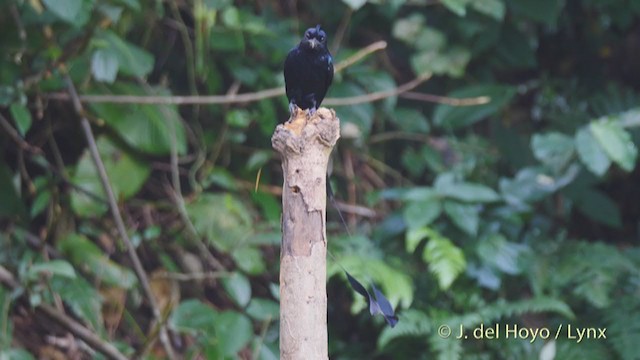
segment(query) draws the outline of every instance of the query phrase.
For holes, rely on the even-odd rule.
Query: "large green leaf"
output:
[[[61,252],[68,257],[75,267],[83,270],[91,274],[101,281],[107,284],[124,288],[131,288],[136,284],[137,280],[133,272],[127,268],[120,265],[110,260],[103,252],[100,248],[84,236],[76,234],[70,234],[58,242],[58,247]]]
[[[595,138],[610,158],[626,171],[630,171],[634,169],[638,154],[638,150],[631,138],[630,134],[623,128],[618,121],[606,119],[601,120],[590,123],[590,130]]]
[[[239,307],[244,307],[248,304],[251,299],[251,286],[249,280],[243,275],[239,273],[235,272],[230,276],[223,278],[223,285],[227,293],[236,303]]]
[[[0,159],[0,217],[4,216],[13,217],[21,217],[26,215],[24,206],[17,191],[12,178],[13,177],[10,171]]]
[[[16,125],[18,132],[24,137],[30,128],[32,124],[32,119],[31,114],[27,108],[27,107],[19,103],[15,103],[10,106],[10,111]]]
[[[233,311],[226,311],[217,315],[216,318],[215,327],[217,335],[218,345],[222,354],[227,357],[237,358],[237,353],[245,347],[254,336],[252,324],[248,317],[240,313]]]
[[[505,273],[513,275],[520,273],[522,269],[521,256],[526,249],[526,246],[507,241],[507,240],[502,234],[491,234],[481,240],[476,250],[481,259],[487,264]]]
[[[82,9],[82,5],[85,0],[43,0],[43,2],[51,12],[52,12],[57,16],[67,22],[72,23],[77,17]]]
[[[441,214],[442,210],[441,201],[436,198],[424,201],[416,201],[408,203],[403,212],[404,221],[409,229],[414,229],[429,225]]]
[[[609,168],[611,163],[611,161],[605,152],[602,146],[597,142],[589,128],[583,127],[575,134],[575,144],[577,152],[582,162],[588,170],[597,175],[600,176],[604,175]]]
[[[176,147],[179,154],[184,154],[186,150],[186,140],[184,127],[176,106],[164,105],[118,104],[106,104],[92,103],[91,108],[108,126],[113,128],[132,148],[155,155],[165,155],[170,153],[172,141],[172,133],[175,134]],[[121,83],[117,83],[110,88],[112,93],[126,95],[170,95],[166,90],[159,88],[152,88],[148,92],[135,85]]]
[[[461,201],[473,203],[486,203],[498,201],[500,197],[494,190],[484,185],[480,184],[465,182],[441,182],[436,184],[435,188],[439,195]]]
[[[244,246],[248,246],[247,241],[252,232],[252,220],[249,211],[243,203],[229,193],[224,195],[209,193],[204,193],[192,202],[186,205],[187,212],[197,231],[204,236],[220,250],[227,252]]]
[[[125,75],[143,77],[149,74],[153,68],[154,63],[154,59],[151,54],[139,47],[124,40],[116,34],[110,31],[105,31],[98,34],[98,38],[106,42],[109,55],[117,57],[118,69]]]
[[[462,127],[468,126],[489,116],[493,115],[502,109],[509,103],[516,93],[516,89],[512,86],[483,84],[485,85],[476,85],[464,88],[452,92],[447,96],[455,98],[484,97],[488,97],[488,103],[480,105],[464,106],[438,105],[434,111],[433,120],[435,125],[446,128],[455,129]]]
[[[479,216],[480,208],[478,205],[468,204],[464,204],[453,201],[446,201],[444,204],[444,208],[445,212],[453,223],[459,228],[469,235],[474,237],[477,233],[479,225]]]
[[[202,336],[207,339],[213,339],[215,334],[217,317],[216,311],[210,306],[203,303],[199,300],[193,299],[182,301],[173,311],[169,319],[169,323],[174,330]]]
[[[556,132],[553,132],[545,134],[535,134],[532,138],[531,146],[534,156],[541,162],[547,165],[556,172],[559,171],[566,166],[573,156],[574,152],[574,146],[573,139],[566,135]]]
[[[503,20],[506,12],[506,8],[505,4],[503,0],[475,0],[470,2],[470,6],[476,10],[493,18],[499,21]]]
[[[71,279],[56,277],[52,278],[50,282],[51,289],[56,293],[60,295],[66,304],[71,307],[75,314],[89,323],[94,330],[102,331],[104,326],[102,315],[102,297],[98,291],[88,282],[83,278],[79,276]]]
[[[111,49],[98,49],[93,54],[91,64],[91,70],[93,75],[96,80],[111,83],[116,79],[119,67],[119,60],[116,52]]]
[[[612,227],[619,228],[622,226],[622,216],[617,204],[608,196],[604,193],[595,189],[585,189],[577,194],[574,200],[579,211],[590,219],[607,225]]]
[[[136,158],[120,148],[106,137],[98,137],[97,146],[115,196],[119,199],[126,199],[138,192],[147,179],[150,173],[150,169],[147,163]],[[108,208],[104,189],[97,170],[88,150],[85,150],[76,167],[71,178],[72,182],[85,191],[74,190],[71,195],[71,206],[76,214],[83,217],[89,217],[105,213]],[[94,195],[92,196],[86,193],[88,192]]]

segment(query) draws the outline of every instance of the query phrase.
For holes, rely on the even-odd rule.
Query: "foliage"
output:
[[[164,357],[150,303],[107,203],[108,198],[74,106],[67,96],[69,80],[83,96],[116,97],[117,102],[86,98],[82,115],[88,118],[128,235],[149,277],[149,287],[176,344],[184,358],[278,358],[278,270],[281,169],[269,143],[275,125],[289,116],[285,96],[269,97],[262,90],[283,87],[282,62],[307,27],[322,23],[337,65],[374,40],[387,41],[386,50],[369,55],[337,72],[326,101],[389,91],[420,75],[433,77],[409,92],[335,108],[342,124],[342,139],[334,157],[333,180],[338,200],[353,205],[345,215],[354,236],[348,235],[329,209],[329,246],[338,261],[329,261],[330,358],[442,358],[607,358],[638,359],[640,258],[637,242],[639,182],[640,106],[637,42],[640,8],[637,1],[482,0],[305,2],[202,0],[12,0],[0,2],[0,202],[0,265],[18,282],[18,287],[0,286],[0,359],[66,358],[72,350],[50,340],[67,335],[39,313],[28,310],[41,304],[54,304],[128,356]],[[564,337],[552,341],[444,339],[438,332],[441,325],[470,328],[497,324],[555,328],[559,324],[607,329],[607,339],[576,342]],[[381,318],[368,318],[361,297],[351,295],[341,266],[366,283],[374,282],[398,308],[400,323],[391,330]],[[144,103],[143,99],[180,100],[179,95],[217,95],[215,104]],[[253,102],[233,100],[237,92],[264,95]]]

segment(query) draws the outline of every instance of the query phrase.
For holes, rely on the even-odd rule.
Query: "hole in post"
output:
[[[294,193],[298,193],[300,192],[300,188],[298,186],[295,186],[291,187],[292,192]]]

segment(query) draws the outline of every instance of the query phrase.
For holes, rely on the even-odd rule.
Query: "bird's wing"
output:
[[[329,53],[328,58],[328,66],[327,70],[326,87],[328,89],[332,82],[334,74],[334,69],[332,56]]]

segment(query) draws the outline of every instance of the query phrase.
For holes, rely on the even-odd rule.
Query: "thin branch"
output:
[[[48,317],[88,344],[91,348],[101,353],[110,359],[117,360],[127,360],[128,358],[123,354],[119,350],[109,343],[104,341],[96,334],[72,318],[61,312],[54,307],[44,303],[42,303],[35,308]],[[20,286],[13,276],[7,269],[0,265],[0,282],[10,289],[14,289]]]
[[[141,284],[144,293],[152,309],[155,320],[161,323],[162,317],[150,286],[147,275],[137,254],[135,248],[128,235],[112,188],[105,168],[100,156],[94,136],[89,122],[85,114],[74,84],[68,74],[64,70],[68,91],[73,103],[74,109],[81,119],[81,125],[89,147],[90,154],[97,169],[99,177],[106,194],[110,209],[118,231],[128,251],[129,256],[133,264],[134,270]],[[164,324],[161,329],[161,334],[160,338],[169,358],[174,359],[175,355],[167,334]]]
[[[413,80],[393,89],[358,96],[343,98],[327,98],[324,103],[327,105],[336,106],[348,106],[376,101],[401,94],[415,88],[422,83],[428,80],[432,75],[430,73],[421,75]]]
[[[214,272],[210,272],[188,273],[163,273],[159,275],[160,277],[178,281],[192,281],[209,280],[213,280],[222,278],[230,276],[230,273],[223,271],[218,271]]]
[[[470,98],[454,98],[442,96],[431,94],[412,92],[406,92],[400,95],[400,97],[408,99],[417,100],[427,102],[431,102],[449,105],[454,106],[468,106],[481,105],[489,103],[492,99],[488,96],[482,96]]]
[[[225,95],[193,96],[156,96],[122,95],[85,95],[79,96],[80,102],[91,103],[144,104],[188,105],[195,104],[201,104],[205,105],[218,104],[248,103],[276,97],[284,95],[285,91],[283,87],[278,87],[251,93],[239,94],[232,93]],[[373,52],[384,49],[387,45],[385,41],[379,41],[368,46],[355,53],[355,54],[336,65],[335,71],[338,72],[362,59]],[[70,100],[69,94],[65,93],[53,93],[45,95],[46,98],[54,100]],[[332,99],[326,99],[326,103]]]
[[[360,50],[348,58],[335,65],[335,72],[339,72],[359,61],[374,52],[382,50],[387,47],[387,42],[382,40],[371,44]]]
[[[39,148],[31,145],[24,140],[5,117],[0,113],[0,127],[2,127],[12,139],[13,141],[17,143],[20,148],[35,154],[43,154],[42,150]]]

